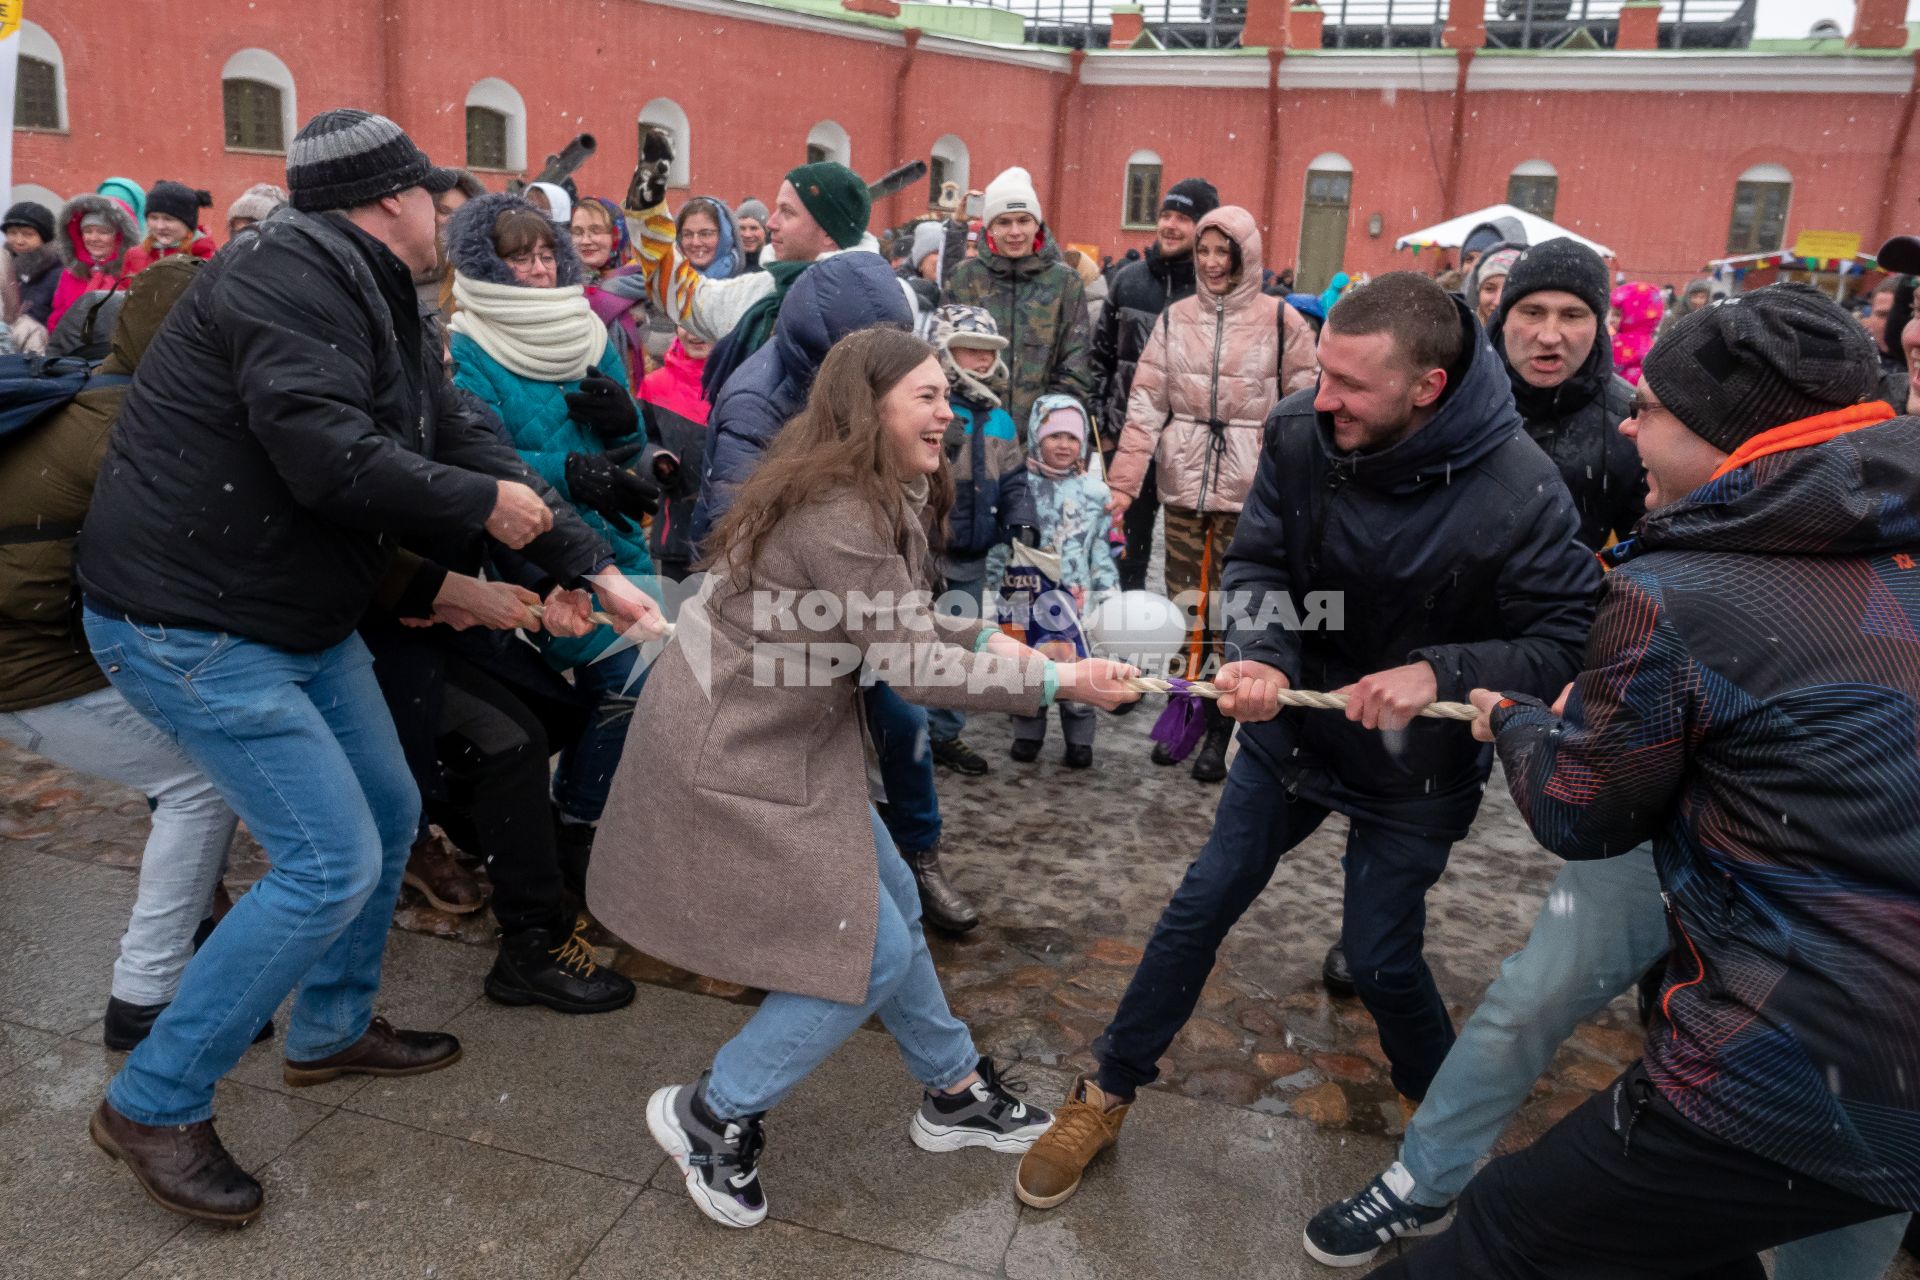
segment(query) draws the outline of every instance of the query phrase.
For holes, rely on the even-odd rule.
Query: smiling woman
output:
[[[872,327],[843,338],[822,362],[805,409],[785,427],[712,536],[714,582],[654,667],[635,708],[630,733],[647,744],[645,765],[618,773],[587,891],[594,915],[635,946],[670,963],[770,991],[758,1012],[696,1083],[660,1089],[648,1105],[649,1130],[676,1161],[700,1210],[726,1226],[752,1227],[768,1213],[757,1173],[762,1117],[878,1011],[926,1094],[908,1129],[922,1149],[1024,1151],[1050,1123],[1047,1113],[1018,1101],[948,1008],[925,943],[916,881],[869,801],[860,672],[877,671],[915,703],[1031,714],[1061,697],[1108,708],[1138,696],[1121,687],[1132,669],[1100,659],[1057,665],[982,622],[937,616],[929,610],[930,558],[952,496],[940,442],[950,414],[944,376],[930,346],[898,328]],[[727,885],[728,910],[711,911],[713,885]],[[676,808],[656,803],[661,794],[685,798]]]

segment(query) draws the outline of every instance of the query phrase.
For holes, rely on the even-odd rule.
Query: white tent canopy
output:
[[[1422,248],[1458,248],[1473,229],[1480,224],[1500,218],[1517,219],[1526,230],[1529,245],[1536,245],[1555,238],[1569,238],[1592,249],[1605,259],[1615,256],[1610,248],[1567,229],[1549,220],[1504,203],[1457,217],[1398,238],[1395,243],[1396,250],[1418,246]]]

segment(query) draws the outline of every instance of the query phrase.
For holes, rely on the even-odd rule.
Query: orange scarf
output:
[[[1786,423],[1761,433],[1747,440],[1723,462],[1709,479],[1715,480],[1760,458],[1781,452],[1814,446],[1846,433],[1888,421],[1897,416],[1891,406],[1882,401],[1868,401],[1835,411]]]

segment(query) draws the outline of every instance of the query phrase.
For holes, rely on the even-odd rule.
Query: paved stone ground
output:
[[[187,1226],[147,1204],[84,1140],[85,1115],[119,1061],[98,1042],[112,956],[131,901],[147,809],[139,797],[0,747],[0,1110],[0,1276],[471,1276],[862,1275],[1149,1276],[1193,1271],[1280,1277],[1332,1275],[1302,1258],[1297,1233],[1317,1206],[1358,1186],[1390,1156],[1399,1118],[1371,1022],[1357,1003],[1329,1001],[1317,983],[1321,955],[1338,928],[1340,820],[1296,850],[1229,941],[1195,1020],[1165,1061],[1166,1085],[1144,1098],[1108,1171],[1057,1213],[1021,1211],[1007,1191],[1011,1162],[976,1152],[926,1158],[902,1140],[914,1094],[884,1036],[864,1033],[775,1117],[765,1169],[777,1224],[759,1232],[727,1233],[697,1217],[644,1132],[641,1098],[659,1082],[687,1078],[746,1015],[755,994],[667,968],[607,938],[603,956],[648,982],[632,1011],[588,1020],[494,1007],[478,997],[492,933],[486,916],[450,918],[408,897],[398,913],[381,1007],[402,1024],[455,1030],[469,1046],[463,1063],[431,1079],[284,1090],[273,1045],[254,1050],[220,1092],[224,1134],[273,1199],[260,1224],[236,1235]],[[1146,933],[1206,832],[1217,791],[1147,762],[1149,712],[1101,722],[1097,768],[1080,774],[1060,767],[1057,735],[1038,764],[1013,764],[1005,719],[982,718],[967,735],[994,763],[988,778],[941,777],[949,862],[989,922],[970,937],[935,944],[953,1002],[989,1052],[1020,1063],[1042,1101],[1055,1101],[1123,989]],[[1459,1019],[1530,926],[1555,864],[1532,844],[1498,781],[1431,902],[1428,956]],[[1503,1141],[1525,1143],[1636,1055],[1640,1032],[1624,999],[1574,1036]],[[257,847],[242,836],[229,878],[238,889],[264,869]]]

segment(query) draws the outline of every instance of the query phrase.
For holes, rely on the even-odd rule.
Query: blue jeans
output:
[[[107,1089],[110,1103],[127,1118],[150,1126],[193,1123],[211,1117],[215,1084],[234,1065],[286,995],[299,987],[283,1046],[290,1061],[324,1058],[355,1044],[370,1023],[388,927],[419,816],[419,798],[372,670],[372,659],[357,634],[321,652],[297,653],[223,633],[130,622],[86,610],[85,625],[95,659],[128,702],[169,736],[217,787],[266,850],[272,869],[247,892],[188,964],[174,999]]]
[[[1163,912],[1112,1021],[1094,1046],[1101,1089],[1126,1098],[1157,1077],[1157,1063],[1192,1014],[1227,932],[1270,882],[1282,857],[1317,828],[1330,811],[1288,793],[1268,763],[1244,742],[1228,773],[1210,837]],[[1454,1029],[1423,955],[1426,892],[1445,870],[1451,842],[1405,834],[1357,819],[1351,824],[1347,847],[1342,939],[1360,996],[1375,1020],[1397,1090],[1414,1099],[1422,1098],[1453,1042]]]
[[[913,854],[932,848],[941,838],[942,824],[927,733],[928,712],[907,702],[885,684],[874,684],[863,691],[867,727],[877,756],[886,796],[878,811],[896,847]]]
[[[111,995],[130,1004],[149,1006],[172,1001],[191,953],[194,933],[210,912],[214,892],[226,865],[237,818],[215,787],[165,732],[151,724],[114,688],[102,688],[62,702],[0,715],[0,738],[76,771],[138,789],[149,798],[153,820],[141,859],[135,904],[114,968]]]
[[[645,680],[646,672],[634,673],[638,650],[627,649],[576,667],[572,672],[576,688],[592,697],[594,704],[589,725],[579,738],[562,748],[554,779],[554,800],[563,821],[586,824],[597,822],[603,811],[625,745],[637,695]]]
[[[1670,939],[1651,847],[1643,846],[1616,858],[1565,863],[1543,903],[1525,948],[1508,958],[1441,1067],[1402,1138],[1401,1161],[1415,1179],[1414,1201],[1437,1208],[1458,1198],[1512,1116],[1578,1023],[1603,1009],[1667,952]],[[1901,1242],[1906,1214],[1842,1229],[1780,1248],[1775,1280],[1878,1280]]]
[[[962,1081],[978,1067],[979,1056],[968,1030],[949,1010],[921,928],[918,892],[911,873],[876,813],[871,821],[879,876],[879,900],[875,946],[866,1001],[856,1005],[788,993],[770,992],[750,1022],[715,1055],[705,1097],[708,1108],[719,1118],[735,1118],[763,1113],[779,1103],[874,1014],[894,1038],[910,1073],[930,1090],[944,1090]]]
[[[941,612],[955,616],[981,617],[985,572],[986,554],[975,557],[948,560],[945,564],[946,578]],[[928,732],[933,741],[948,742],[958,738],[964,730],[966,719],[962,712],[945,708],[928,708],[927,712]],[[975,607],[970,616],[956,606],[958,601],[946,602],[944,597],[960,592],[971,598]]]

